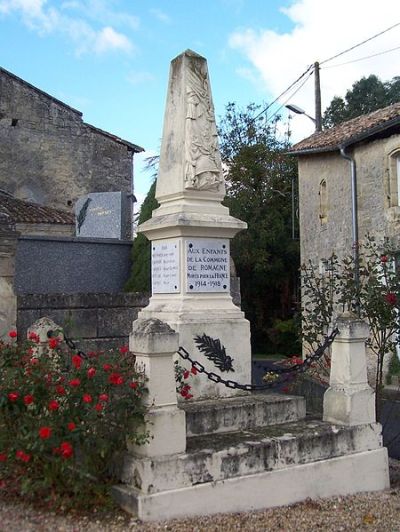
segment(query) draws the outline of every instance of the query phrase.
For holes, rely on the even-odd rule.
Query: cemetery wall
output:
[[[27,330],[35,321],[44,316],[51,318],[57,324],[65,328],[66,335],[75,341],[79,349],[85,352],[92,350],[102,350],[127,345],[132,323],[137,317],[139,310],[148,305],[148,295],[139,293],[97,294],[38,294],[18,295],[17,300],[17,328],[20,338],[25,338]]]
[[[132,193],[133,165],[134,152],[143,152],[142,148],[83,122],[81,113],[0,67],[0,188],[4,189],[19,198],[62,209],[69,209],[80,196],[89,192],[120,191]]]
[[[17,247],[15,271],[15,293],[20,294],[43,294],[114,293],[121,292],[130,274],[131,264],[131,241],[126,241],[91,239],[86,238],[37,236],[26,235],[19,238]]]

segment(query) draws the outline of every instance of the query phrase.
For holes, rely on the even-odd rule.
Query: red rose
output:
[[[121,375],[117,373],[112,373],[109,377],[109,379],[108,379],[110,383],[115,385],[119,385],[123,384],[124,381]]]
[[[35,343],[39,343],[40,342],[40,338],[39,335],[34,332],[30,332],[28,336],[28,339]]]
[[[197,367],[192,366],[191,371],[191,372],[193,375],[197,375],[198,371],[196,368]]]
[[[17,458],[27,463],[28,462],[30,461],[31,456],[27,454],[23,451],[21,450],[17,450],[16,453],[16,458]]]
[[[58,410],[60,405],[59,405],[58,401],[54,400],[51,400],[48,406],[49,410],[53,411],[57,411]]]
[[[78,355],[73,355],[72,358],[72,362],[73,366],[77,369],[81,369],[80,368],[82,364],[82,358]]]
[[[8,395],[8,399],[13,402],[14,402],[18,399],[19,395],[18,392],[10,392]]]
[[[39,364],[39,359],[35,358],[31,358],[30,360],[30,364],[32,365],[36,365]]]
[[[130,382],[129,385],[130,388],[135,389],[138,387],[138,382]]]
[[[129,347],[127,346],[123,346],[119,348],[119,350],[121,354],[125,354],[129,352]]]
[[[388,292],[385,296],[385,300],[389,305],[394,306],[397,302],[397,295],[392,292]]]
[[[190,375],[190,372],[187,370],[185,370],[183,374],[183,378],[186,379],[188,379]]]
[[[15,330],[10,330],[8,333],[8,335],[10,338],[14,338],[13,339],[17,337],[17,331]]]
[[[73,456],[73,449],[72,445],[68,442],[62,442],[60,446],[60,453],[63,458],[67,459]]]
[[[92,401],[92,396],[89,394],[84,394],[82,398],[83,402],[87,403],[91,403]]]
[[[34,399],[33,395],[27,394],[29,395],[24,396],[23,400],[25,405],[29,405],[33,403]]]
[[[381,255],[380,259],[382,263],[387,263],[388,259],[389,258],[385,255]]]
[[[76,426],[77,425],[73,422],[69,422],[67,426],[69,431],[71,431],[75,430]]]
[[[49,427],[45,426],[39,429],[39,437],[42,439],[46,439],[50,438],[52,431],[53,430]]]
[[[65,395],[66,391],[64,387],[65,386],[59,385],[56,386],[56,391],[58,395]]]
[[[187,395],[188,395],[191,388],[189,385],[184,385],[180,392],[180,393],[182,397],[187,397]]]
[[[95,408],[96,411],[101,412],[103,409],[103,405],[101,403],[97,403],[94,408]]]
[[[74,379],[73,379],[69,381],[69,385],[72,387],[77,387],[79,386],[81,382],[80,379],[76,378]]]
[[[107,394],[103,393],[104,394],[100,394],[99,399],[99,400],[103,402],[107,402],[109,398],[109,396]]]
[[[54,349],[58,347],[59,343],[59,339],[57,338],[50,338],[48,341],[48,345],[50,349]]]
[[[111,370],[112,368],[113,367],[109,364],[104,364],[103,366],[103,370],[107,372]]]
[[[87,372],[87,375],[89,378],[93,378],[96,373],[96,369],[94,367],[90,367]]]
[[[4,453],[0,453],[0,462],[5,462],[7,459],[7,455]]]

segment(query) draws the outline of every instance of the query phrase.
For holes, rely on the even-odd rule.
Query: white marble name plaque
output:
[[[191,239],[186,241],[186,273],[187,281],[186,292],[230,292],[230,264],[229,239]]]
[[[179,240],[174,241],[161,242],[152,242],[152,293],[176,293],[180,291],[180,278],[179,255]]]

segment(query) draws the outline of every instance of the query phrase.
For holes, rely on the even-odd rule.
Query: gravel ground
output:
[[[141,531],[145,532],[162,531],[192,532],[199,531],[220,531],[228,532],[236,530],[247,531],[297,531],[357,531],[361,530],[394,532],[400,530],[400,461],[390,459],[391,489],[376,493],[368,493],[344,497],[337,497],[321,500],[308,500],[299,504],[262,511],[231,514],[223,514],[163,522],[144,524],[121,511],[108,513],[94,512],[89,515],[75,514],[60,515],[36,510],[33,506],[0,500],[0,531],[13,532],[49,531],[54,532],[102,532]]]

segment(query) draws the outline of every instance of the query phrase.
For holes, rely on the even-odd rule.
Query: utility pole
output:
[[[315,92],[315,128],[317,132],[322,130],[322,126],[321,103],[321,98],[320,75],[320,69],[319,62],[314,62],[314,70]]]

